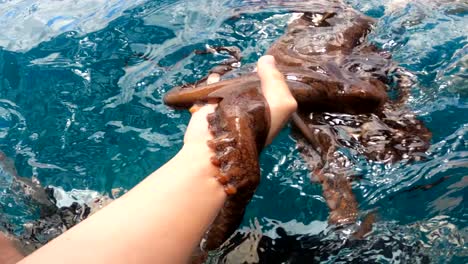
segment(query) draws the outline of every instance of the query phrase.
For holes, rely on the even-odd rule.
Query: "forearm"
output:
[[[16,248],[13,242],[0,232],[0,263],[5,264],[15,263],[22,259],[24,257],[20,253]]]
[[[170,161],[126,194],[103,209],[42,248],[24,260],[22,263],[103,263],[182,263],[186,262],[192,251],[199,241],[205,231],[214,219],[226,198],[223,188],[214,177],[217,170],[209,161],[210,151],[204,143],[199,146],[183,149]]]

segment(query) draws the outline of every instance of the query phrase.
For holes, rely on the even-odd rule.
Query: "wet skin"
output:
[[[219,98],[220,102],[214,113],[208,115],[209,128],[214,137],[213,140],[208,141],[208,146],[214,150],[215,154],[211,159],[212,163],[220,168],[219,173],[216,177],[220,183],[224,185],[228,198],[216,219],[205,236],[206,242],[204,249],[212,250],[218,247],[236,230],[242,219],[245,208],[253,195],[260,180],[260,169],[258,161],[258,157],[265,144],[270,125],[270,116],[268,106],[257,85],[247,85],[237,89],[228,86],[213,93],[210,97]]]
[[[280,71],[284,74],[289,87],[299,106],[292,119],[295,126],[294,134],[302,156],[312,171],[312,179],[322,184],[324,197],[330,210],[329,224],[344,225],[355,223],[358,217],[358,205],[349,180],[352,163],[345,155],[338,151],[339,148],[349,148],[359,155],[382,162],[394,162],[402,159],[417,160],[424,158],[424,152],[429,146],[431,133],[404,105],[412,83],[410,74],[395,66],[389,54],[368,43],[366,37],[375,21],[338,2],[320,1],[311,1],[315,12],[306,12],[290,24],[286,33],[271,46],[267,53],[275,57]],[[220,172],[228,171],[228,179],[235,178],[235,182],[226,183],[224,178],[217,176],[221,183],[226,184],[226,191],[230,195],[225,207],[207,233],[206,250],[215,249],[230,236],[240,223],[244,210],[258,184],[258,155],[264,142],[264,129],[268,128],[267,117],[261,122],[251,116],[261,116],[262,108],[256,108],[253,112],[235,111],[231,107],[248,107],[253,93],[247,94],[244,90],[259,90],[260,84],[258,76],[254,73],[229,80],[225,80],[212,84],[199,83],[174,88],[165,95],[164,102],[170,106],[186,108],[197,102],[205,102],[220,94],[217,98],[220,103],[216,111],[216,124],[224,122],[224,126],[210,126],[215,136],[229,134],[227,141],[244,139],[243,145],[227,145],[223,139],[209,143],[218,156],[228,148],[243,155],[233,155],[233,159],[240,164],[255,164],[229,170],[230,155],[223,157],[224,163],[214,162],[220,166]],[[360,238],[371,228],[374,217],[370,216],[361,230],[355,233]],[[394,99],[389,98],[390,83],[399,95]],[[254,101],[261,102],[261,95],[254,95]],[[243,123],[242,127],[236,126],[233,118]],[[227,119],[222,112],[232,113]],[[239,182],[245,183],[241,188]],[[236,102],[232,104],[223,101]]]

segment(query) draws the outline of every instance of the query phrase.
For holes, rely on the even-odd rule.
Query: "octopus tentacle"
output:
[[[260,90],[259,83],[251,83],[239,89],[234,89],[227,87],[215,91],[206,96],[207,99],[219,99],[218,105],[213,113],[207,116],[210,131],[215,137],[206,143],[216,153],[211,159],[212,164],[219,167],[219,173],[215,177],[223,186],[228,197],[220,212],[205,235],[200,249],[193,255],[191,262],[200,262],[206,255],[206,251],[217,249],[222,244],[231,236],[241,223],[246,206],[250,201],[260,181],[260,170],[258,157],[265,143],[270,126],[270,115],[268,105]]]
[[[209,71],[209,75],[214,74],[223,75],[235,68],[238,67],[242,58],[241,54],[241,50],[238,47],[234,46],[212,46],[214,47],[210,47],[205,51],[197,51],[194,53],[199,54],[216,53],[223,52],[223,51],[228,53],[231,57],[231,58],[224,61],[219,65],[213,68]]]
[[[165,94],[163,100],[165,104],[175,107],[188,108],[193,104],[197,102],[201,102],[205,101],[209,98],[211,94],[221,89],[230,89],[226,87],[230,87],[232,89],[238,89],[238,87],[242,87],[251,83],[255,82],[259,83],[259,79],[257,75],[253,73],[249,75],[234,79],[226,80],[209,84],[205,84],[189,86],[183,86],[175,87],[169,91]]]
[[[381,107],[387,99],[384,85],[380,83],[374,83],[360,80],[350,81],[320,74],[313,71],[294,69],[288,67],[278,66],[279,70],[284,74],[288,86],[302,111],[325,111],[352,113],[372,112]],[[259,86],[260,80],[256,73],[252,73],[235,79],[225,80],[211,84],[200,85],[188,87],[186,86],[175,87],[166,93],[163,100],[168,105],[186,108],[198,101],[203,101],[208,99],[209,95],[221,89],[238,89],[238,87],[247,86],[254,84]]]
[[[308,162],[313,175],[314,180],[318,182],[322,185],[323,195],[330,211],[329,223],[335,225],[343,225],[357,222],[358,208],[356,199],[352,191],[351,185],[345,174],[339,172],[340,168],[344,167],[341,157],[336,155],[336,142],[332,139],[335,137],[329,133],[332,133],[318,126],[309,126],[298,113],[294,113],[292,119],[297,128],[302,132],[302,135],[297,135],[300,145],[305,145],[301,149],[301,153],[304,159]],[[312,145],[312,149],[319,150],[320,156],[319,162],[316,158],[311,158],[310,151],[307,147],[309,144]]]
[[[298,103],[298,111],[292,117],[294,124],[302,133],[296,137],[302,156],[311,169],[314,178],[322,184],[325,199],[331,211],[329,222],[338,226],[357,222],[358,205],[347,177],[350,161],[337,150],[342,147],[351,148],[359,155],[363,155],[370,159],[391,162],[403,159],[424,159],[424,151],[428,148],[431,135],[421,122],[403,106],[411,87],[411,76],[394,65],[390,54],[365,41],[374,24],[374,20],[350,8],[340,1],[312,1],[309,8],[302,7],[303,16],[291,22],[286,33],[273,44],[267,53],[275,57],[279,71],[283,74],[291,92]],[[255,159],[262,147],[263,139],[253,138],[261,134],[253,128],[260,124],[260,131],[264,130],[265,121],[254,122],[244,103],[251,104],[249,91],[260,84],[258,76],[252,73],[240,77],[211,84],[207,82],[198,85],[177,87],[167,93],[164,99],[164,103],[178,107],[187,107],[198,101],[205,102],[214,99],[221,102],[214,114],[208,117],[211,130],[216,138],[207,143],[216,153],[212,159],[213,164],[220,167],[220,173],[215,176],[226,188],[226,192],[230,195],[223,210],[207,234],[206,249],[216,248],[226,237],[242,216],[244,207],[255,189],[258,163]],[[392,73],[397,79],[397,87],[401,92],[397,100],[392,101],[387,94]],[[375,217],[367,217],[356,237],[361,237],[370,230]],[[239,125],[250,123],[255,125],[246,129],[239,129]],[[231,217],[230,223],[225,225],[224,220]],[[297,4],[292,2],[288,7],[294,8]],[[237,214],[231,215],[236,207]],[[247,137],[251,140],[242,142]],[[241,186],[250,187],[244,190]]]
[[[225,74],[234,69],[240,67],[240,62],[242,57],[241,52],[239,48],[235,46],[209,46],[204,50],[195,50],[194,53],[197,54],[211,54],[223,52],[226,52],[232,57],[223,61],[218,65],[214,67],[209,71],[207,75],[191,85],[186,85],[183,87],[192,86],[196,86],[206,84],[210,84],[219,81],[220,77]]]

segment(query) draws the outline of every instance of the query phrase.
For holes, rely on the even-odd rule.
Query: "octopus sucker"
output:
[[[233,195],[237,193],[237,188],[230,184],[228,184],[224,187],[225,189],[226,194],[231,195]]]
[[[217,167],[219,167],[221,165],[221,161],[216,156],[212,156],[210,159],[210,161],[212,164],[213,165]]]
[[[219,174],[216,178],[221,184],[225,186],[226,189],[227,187],[227,185],[230,179],[231,178],[226,175],[221,173],[222,174]]]

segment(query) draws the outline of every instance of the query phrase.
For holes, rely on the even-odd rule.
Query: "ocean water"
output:
[[[10,187],[15,168],[19,176],[38,180],[43,186],[52,185],[68,190],[90,190],[109,195],[117,188],[128,190],[172,157],[182,145],[182,139],[189,117],[188,113],[167,108],[162,102],[162,96],[173,86],[198,80],[228,56],[221,54],[203,56],[192,51],[210,46],[238,46],[243,52],[242,66],[250,67],[284,31],[292,15],[275,1],[208,0],[110,1],[54,1],[0,0],[0,150],[11,160],[0,165],[0,223],[14,226],[20,232],[22,224],[38,217],[37,208],[30,206],[30,202]],[[468,153],[468,4],[464,1],[349,0],[349,5],[379,20],[369,38],[372,42],[392,53],[394,60],[412,72],[417,80],[407,104],[434,134],[425,160],[416,163],[402,162],[384,166],[354,156],[363,179],[352,184],[362,212],[377,211],[378,223],[374,232],[387,233],[397,230],[410,241],[421,242],[434,263],[466,263],[468,259],[467,239]],[[309,174],[286,127],[275,141],[262,155],[262,182],[246,213],[243,228],[260,228],[264,233],[279,225],[292,234],[316,233],[325,228],[328,211],[319,185],[310,183]],[[439,183],[428,189],[416,187],[433,183]],[[239,14],[238,19],[229,19]]]

